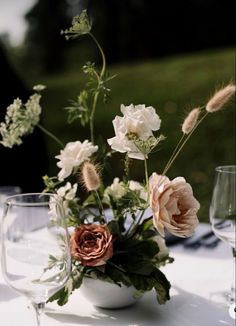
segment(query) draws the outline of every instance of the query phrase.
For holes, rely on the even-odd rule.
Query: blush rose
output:
[[[172,234],[181,237],[190,237],[193,233],[198,223],[197,212],[199,210],[200,206],[199,202],[194,198],[191,186],[187,183],[183,177],[177,177],[171,181],[167,177],[153,173],[150,179],[150,187],[151,195],[150,197],[153,214],[153,224],[161,235],[164,236],[164,229],[166,229]]]
[[[113,253],[113,237],[106,225],[90,224],[84,224],[79,226],[71,236],[70,242],[71,252],[73,258],[80,261],[82,265],[87,266],[100,266],[106,264],[106,261],[112,257]]]

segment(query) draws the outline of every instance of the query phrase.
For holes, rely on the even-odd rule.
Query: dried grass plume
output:
[[[182,125],[182,132],[185,134],[189,134],[193,129],[196,125],[197,124],[200,112],[200,108],[196,108],[192,110],[191,110],[185,119]]]
[[[100,186],[101,182],[100,183],[100,178],[96,165],[88,161],[86,161],[83,165],[81,173],[81,179],[83,184],[87,190],[88,191],[93,191],[97,190]]]
[[[211,113],[215,112],[223,108],[223,107],[230,99],[235,93],[236,89],[236,87],[234,84],[230,84],[216,92],[213,96],[208,102],[206,106],[206,110]]]

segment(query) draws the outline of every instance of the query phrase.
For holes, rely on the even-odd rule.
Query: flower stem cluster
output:
[[[8,107],[5,123],[0,124],[0,132],[3,138],[1,142],[4,146],[11,147],[16,144],[21,144],[23,135],[32,132],[36,125],[62,147],[57,157],[60,170],[56,177],[43,176],[47,191],[54,192],[62,199],[67,218],[68,226],[73,227],[70,240],[70,244],[73,261],[72,272],[67,284],[50,299],[64,305],[72,291],[80,286],[84,277],[98,278],[118,285],[135,286],[138,296],[154,288],[158,302],[162,304],[169,300],[170,284],[159,267],[173,261],[166,247],[164,238],[166,230],[178,237],[191,237],[198,223],[197,215],[200,205],[194,197],[191,185],[182,177],[177,177],[170,181],[166,174],[195,130],[208,114],[220,110],[235,93],[235,85],[229,85],[216,93],[205,106],[193,109],[185,118],[182,125],[182,136],[161,174],[154,172],[150,177],[147,164],[151,154],[165,137],[158,133],[161,125],[161,119],[153,107],[140,104],[121,105],[121,116],[116,116],[113,121],[115,136],[106,140],[113,152],[123,153],[125,157],[124,176],[121,180],[116,176],[110,185],[103,184],[102,175],[97,168],[98,157],[110,158],[111,151],[106,152],[105,146],[97,146],[94,131],[94,122],[99,96],[103,95],[104,102],[110,90],[106,84],[115,76],[109,77],[106,72],[106,60],[102,48],[91,31],[92,27],[85,10],[80,15],[75,17],[70,28],[63,32],[68,40],[87,34],[95,42],[102,59],[101,69],[97,70],[94,63],[87,62],[82,71],[89,77],[89,82],[67,109],[69,123],[79,120],[82,126],[90,126],[90,140],[68,142],[65,146],[54,135],[39,124],[41,109],[39,102],[41,97],[38,93],[33,94],[25,105],[18,98]],[[132,171],[130,163],[132,159],[144,161],[143,183],[131,179]],[[78,174],[86,191],[85,198],[79,198],[77,190],[79,186]],[[49,268],[53,268],[53,263],[59,263],[52,258],[49,262]],[[43,87],[39,85],[35,91],[40,91]]]

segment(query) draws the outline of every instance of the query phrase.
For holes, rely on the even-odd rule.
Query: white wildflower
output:
[[[65,186],[58,188],[57,193],[58,195],[64,199],[70,201],[68,200],[73,200],[75,198],[78,185],[76,184],[73,185],[73,188],[70,182],[67,182]]]
[[[33,94],[29,99],[25,105],[19,98],[15,99],[14,101],[7,109],[5,121],[0,124],[0,132],[2,139],[0,142],[3,146],[11,148],[15,145],[20,145],[22,142],[22,138],[23,136],[33,132],[34,127],[38,124],[40,117],[41,112],[41,108],[40,103],[41,95],[37,94]]]
[[[111,197],[115,200],[119,199],[125,195],[126,191],[124,182],[121,181],[120,183],[119,178],[115,177],[117,178],[114,178],[113,183],[105,189],[104,196],[106,197],[110,196]]]
[[[98,150],[98,146],[94,146],[92,143],[87,140],[86,140],[82,143],[79,141],[71,142],[67,143],[64,149],[60,151],[60,155],[57,155],[56,158],[60,160],[57,164],[58,167],[62,169],[60,171],[58,174],[58,178],[61,182],[62,181],[69,176],[72,172],[74,168],[79,167],[82,163],[90,158],[92,154],[96,152]]]
[[[136,181],[130,180],[128,184],[128,186],[130,190],[138,192],[140,198],[144,200],[145,202],[147,199],[147,193],[145,189],[140,183]]]
[[[45,85],[39,84],[37,86],[36,84],[33,88],[34,91],[35,89],[35,91],[39,92],[45,89],[47,87]]]
[[[117,115],[113,121],[113,124],[115,132],[115,137],[108,139],[108,143],[111,147],[113,149],[119,152],[123,153],[127,152],[128,156],[132,158],[144,160],[144,154],[137,147],[134,142],[130,139],[129,135],[134,135],[139,139],[143,141],[147,140],[151,137],[153,137],[153,131],[159,130],[161,121],[154,108],[152,107],[147,107],[144,105],[135,105],[131,104],[130,106],[121,105],[121,111],[124,116],[122,117],[118,116]]]
[[[58,209],[58,203],[60,202],[63,207],[65,213],[67,216],[70,212],[69,206],[69,202],[75,199],[78,185],[74,183],[73,187],[70,182],[67,182],[66,185],[61,187],[57,189],[57,193],[54,195],[54,199],[52,201],[51,199],[50,206],[49,214],[51,218],[51,219],[56,220],[56,217],[58,213],[57,211]]]

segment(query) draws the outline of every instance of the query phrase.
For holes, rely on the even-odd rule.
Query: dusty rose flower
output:
[[[72,235],[70,241],[71,252],[74,259],[81,261],[82,265],[87,266],[97,266],[104,265],[108,259],[112,257],[113,253],[113,245],[112,241],[113,239],[111,233],[106,225],[88,224],[83,224],[78,227]]]
[[[164,231],[165,227],[170,233],[180,237],[190,237],[193,233],[198,223],[197,212],[199,210],[200,206],[199,202],[194,198],[191,186],[181,177],[176,178],[171,181],[165,176],[158,175],[154,172],[150,178],[151,201],[151,205],[153,212],[153,221],[154,225],[160,234],[164,237]]]

